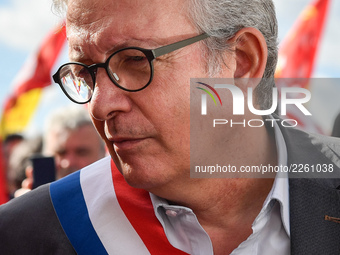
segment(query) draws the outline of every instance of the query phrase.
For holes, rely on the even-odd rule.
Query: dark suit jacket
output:
[[[290,204],[291,250],[293,255],[310,254],[340,254],[340,179],[312,179],[290,178],[289,183]],[[76,254],[62,228],[54,211],[49,194],[49,185],[45,185],[0,207],[0,254],[8,255],[23,254]],[[334,171],[340,175],[340,140],[332,138],[319,136],[313,136],[292,128],[286,128],[282,130],[288,148],[288,164],[300,163],[305,164],[334,164]]]
[[[319,178],[289,178],[290,210],[291,252],[296,255],[303,254],[340,254],[340,178],[329,179]],[[316,166],[322,164],[334,163],[334,172],[340,177],[340,139],[315,135],[311,135],[295,129],[287,128],[281,128],[286,142],[288,154],[288,165],[293,164],[307,164]]]

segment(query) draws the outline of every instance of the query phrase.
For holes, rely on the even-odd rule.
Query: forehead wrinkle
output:
[[[93,39],[104,30],[107,25],[105,21],[110,17],[110,14],[106,8],[100,11],[96,11],[100,6],[101,1],[86,1],[70,1],[67,14],[66,22],[68,30],[68,35],[76,36],[83,40],[93,43]]]
[[[70,48],[73,47],[72,58],[90,59],[94,62],[103,62],[107,56],[122,47],[134,46],[146,48],[155,48],[177,40],[172,39],[173,35],[169,33],[165,33],[160,36],[152,32],[158,27],[166,26],[167,23],[161,22],[164,17],[166,21],[170,19],[166,18],[175,11],[170,8],[165,8],[171,3],[163,3],[163,7],[171,13],[162,13],[151,15],[146,15],[143,10],[146,6],[139,7],[140,1],[129,0],[121,2],[117,1],[111,1],[103,7],[103,2],[94,0],[71,0],[69,3],[69,11],[67,17],[68,34],[70,38]],[[175,10],[177,10],[175,14],[187,18],[183,11],[186,9],[183,7]],[[124,22],[121,20],[127,20],[130,22]],[[161,0],[151,0],[156,2]],[[118,12],[113,10],[121,10]]]
[[[100,24],[96,24],[99,23],[103,23],[103,21],[97,20],[99,21],[94,21],[88,24],[86,24],[78,22],[68,22],[67,25],[67,33],[68,37],[76,37],[80,39],[78,40],[82,40],[89,43],[94,43],[95,38],[97,38],[105,28],[107,26]]]
[[[89,37],[87,32],[84,30],[80,28],[78,29],[77,27],[73,26],[72,25],[72,29],[69,25],[67,28],[67,36],[69,43],[69,58],[72,60],[79,60],[84,58],[85,57],[85,53],[82,46],[84,38],[88,38]],[[78,41],[76,42],[75,43],[72,39],[74,38],[78,38]],[[79,43],[80,41],[81,43],[81,44]]]
[[[67,27],[67,33],[69,41],[69,53],[70,59],[87,59],[88,50],[92,50],[88,46],[96,48],[96,51],[100,53],[101,52],[105,54],[105,51],[99,49],[100,36],[101,32],[104,28],[101,26],[95,29],[91,29],[90,25],[80,25],[69,23]]]

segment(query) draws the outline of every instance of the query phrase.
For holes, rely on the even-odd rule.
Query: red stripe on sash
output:
[[[162,226],[156,217],[149,193],[142,189],[134,188],[127,184],[123,176],[119,171],[113,161],[111,159],[111,168],[114,187],[118,202],[120,205],[127,218],[149,251],[152,255],[157,254],[168,255],[179,254],[188,254],[174,247],[169,243]]]

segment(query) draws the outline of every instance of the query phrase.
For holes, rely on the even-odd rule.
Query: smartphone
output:
[[[31,160],[33,168],[33,189],[38,187],[44,184],[52,182],[55,180],[56,170],[55,164],[54,157],[45,157],[41,155],[36,155],[31,157]]]

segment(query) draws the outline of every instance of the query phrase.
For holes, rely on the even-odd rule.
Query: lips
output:
[[[114,147],[117,152],[123,150],[130,150],[137,147],[139,145],[147,139],[145,138],[110,138],[109,140],[113,143]]]
[[[149,128],[142,128],[146,125],[131,125],[121,121],[118,118],[120,115],[115,117],[114,121],[105,121],[104,130],[105,135],[108,140],[112,143],[114,149],[117,153],[120,152],[127,151],[132,152],[132,149],[137,150],[145,141],[152,137],[152,132],[148,132]]]

